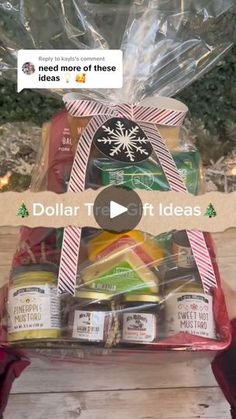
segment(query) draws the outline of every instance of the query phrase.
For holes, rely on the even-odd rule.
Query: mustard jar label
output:
[[[186,332],[203,337],[216,339],[216,331],[213,313],[213,300],[212,296],[204,294],[190,293],[178,293],[168,296],[166,303],[166,320],[167,334],[170,336],[182,332]]]
[[[33,286],[18,287],[9,290],[8,301],[8,332],[11,333],[29,330],[37,330],[60,329],[60,300],[58,296],[56,287],[51,287],[48,285],[37,285]]]
[[[96,342],[104,340],[105,318],[105,312],[95,312],[97,311],[92,312],[79,310],[74,311],[74,319],[72,337],[75,338],[88,341],[96,341]]]
[[[154,341],[156,337],[156,330],[157,326],[156,317],[154,314],[142,313],[125,313],[123,316],[123,321],[122,340],[127,342],[131,341],[136,342],[145,343]]]

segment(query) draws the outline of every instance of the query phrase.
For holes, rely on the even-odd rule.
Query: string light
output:
[[[9,180],[11,176],[11,172],[7,172],[3,177],[0,177],[0,190],[5,186],[7,186],[9,182]]]

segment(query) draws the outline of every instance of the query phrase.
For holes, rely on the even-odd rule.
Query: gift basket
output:
[[[1,67],[5,77],[14,75],[15,52],[27,39],[26,48],[57,48],[59,39],[64,48],[94,48],[121,47],[124,55],[124,87],[118,90],[67,92],[63,97],[65,109],[43,125],[41,149],[33,172],[31,190],[35,192],[47,190],[60,194],[70,191],[76,193],[89,188],[98,189],[105,186],[114,185],[127,190],[174,191],[196,195],[205,191],[200,154],[188,140],[181,128],[188,109],[186,105],[170,97],[208,70],[231,46],[230,30],[224,26],[233,2],[209,1],[136,0],[130,5],[119,8],[118,4],[109,8],[118,32],[110,37],[103,27],[100,31],[96,25],[97,12],[102,6],[95,6],[90,2],[61,1],[57,16],[58,25],[50,25],[50,35],[39,28],[36,1],[34,9],[29,10],[27,1],[21,2],[21,8],[17,9],[18,1],[0,5],[4,12],[6,26],[2,29],[4,36],[0,53],[2,57]],[[114,232],[88,227],[69,226],[64,229],[34,228],[22,227],[18,248],[13,259],[5,304],[2,308],[2,342],[23,348],[68,353],[73,349],[84,351],[91,347],[95,351],[146,351],[183,349],[190,350],[219,350],[228,346],[231,338],[229,325],[213,243],[209,234],[198,231],[170,231],[156,237],[139,230]],[[11,18],[18,23],[16,32],[8,31],[7,19]],[[53,1],[45,9],[46,20],[55,9],[57,1]],[[122,14],[122,27],[117,25]],[[21,38],[15,36],[19,31]]]

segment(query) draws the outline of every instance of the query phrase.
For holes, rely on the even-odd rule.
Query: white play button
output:
[[[93,211],[94,216],[97,223],[101,229],[115,233],[126,232],[135,229],[142,217],[143,209],[142,201],[136,192],[127,188],[123,188],[118,186],[109,186],[99,193],[94,202]]]
[[[122,214],[127,212],[128,210],[128,208],[122,205],[121,205],[114,201],[110,201],[110,218],[112,219]]]

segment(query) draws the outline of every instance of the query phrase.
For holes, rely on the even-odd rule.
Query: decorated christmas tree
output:
[[[206,211],[204,215],[208,216],[210,218],[215,217],[217,214],[213,205],[211,204],[213,203],[209,203],[209,205],[207,207]]]
[[[18,216],[22,218],[28,217],[29,216],[29,212],[24,202],[22,202],[22,203],[18,210],[17,215]]]

